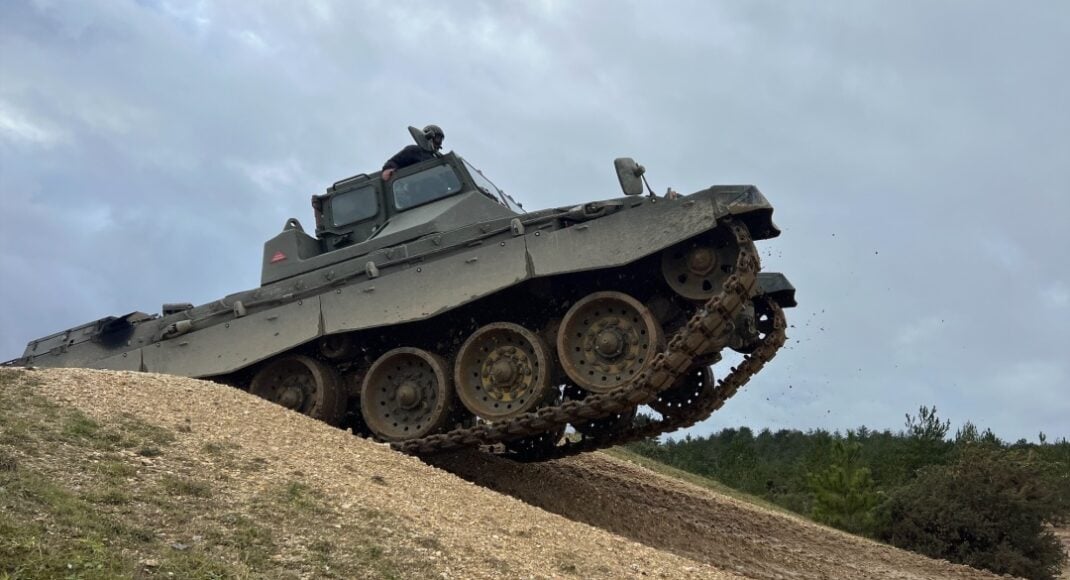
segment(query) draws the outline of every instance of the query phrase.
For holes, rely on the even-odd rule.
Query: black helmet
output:
[[[424,135],[430,140],[438,139],[443,141],[444,137],[444,133],[440,127],[436,125],[432,124],[424,127],[423,130]]]

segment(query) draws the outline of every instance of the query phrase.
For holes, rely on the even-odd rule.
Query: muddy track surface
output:
[[[993,574],[924,557],[823,527],[793,516],[769,510],[597,453],[538,464],[518,464],[498,457],[472,452],[461,452],[432,459],[431,463],[470,481],[517,498],[535,506],[611,532],[649,546],[753,578],[890,578],[913,579],[950,578],[994,578]]]

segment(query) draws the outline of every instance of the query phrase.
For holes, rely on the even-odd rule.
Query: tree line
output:
[[[1064,438],[1050,443],[1042,432],[1038,443],[1001,441],[990,429],[981,430],[968,421],[952,435],[949,422],[938,417],[936,408],[921,407],[916,415],[907,414],[903,430],[870,430],[864,426],[844,432],[783,430],[726,429],[704,437],[643,441],[627,446],[633,451],[666,464],[713,479],[829,525],[933,557],[1033,579],[1057,578],[1066,555],[1051,526],[1067,524],[1070,515],[1070,443]]]

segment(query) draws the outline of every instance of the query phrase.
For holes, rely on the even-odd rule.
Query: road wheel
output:
[[[664,342],[662,327],[648,308],[633,297],[615,290],[591,293],[574,304],[562,319],[557,338],[558,355],[562,366],[568,376],[577,386],[595,393],[605,393],[616,389],[647,369]]]
[[[455,367],[455,382],[459,398],[473,414],[490,421],[501,421],[534,409],[539,403],[546,399],[550,390],[551,356],[545,342],[534,333],[517,324],[500,322],[486,325],[478,329],[467,339],[458,352]]]
[[[397,441],[422,437],[439,431],[448,421],[454,395],[447,364],[441,357],[421,349],[404,347],[389,351],[378,358],[372,365],[365,376],[361,391],[361,411],[368,428],[376,435],[384,440]]]
[[[269,363],[257,372],[250,384],[249,392],[285,407],[333,425],[338,425],[344,414],[346,397],[338,373],[330,366],[323,362],[304,355],[288,355]]]
[[[716,293],[721,292],[726,281],[733,272],[738,259],[740,248],[727,230],[722,231],[718,230],[712,236],[689,240],[666,250],[662,253],[661,267],[665,280],[676,293],[689,299],[705,301]]]

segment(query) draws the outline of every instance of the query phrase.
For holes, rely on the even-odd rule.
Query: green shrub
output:
[[[809,482],[813,495],[811,517],[815,520],[857,534],[871,534],[874,524],[874,510],[879,500],[869,469],[860,466],[861,445],[856,442],[846,442],[842,440],[835,440],[832,445],[832,463],[826,469],[809,475]]]
[[[1065,558],[1060,543],[1046,524],[1065,522],[1070,512],[1070,497],[1065,480],[1055,475],[1049,465],[1039,461],[1028,451],[1012,450],[978,446],[963,449],[954,463],[923,468],[914,481],[894,491],[882,508],[878,526],[878,537],[894,545],[930,556],[1002,573],[1034,579],[1055,579]]]

